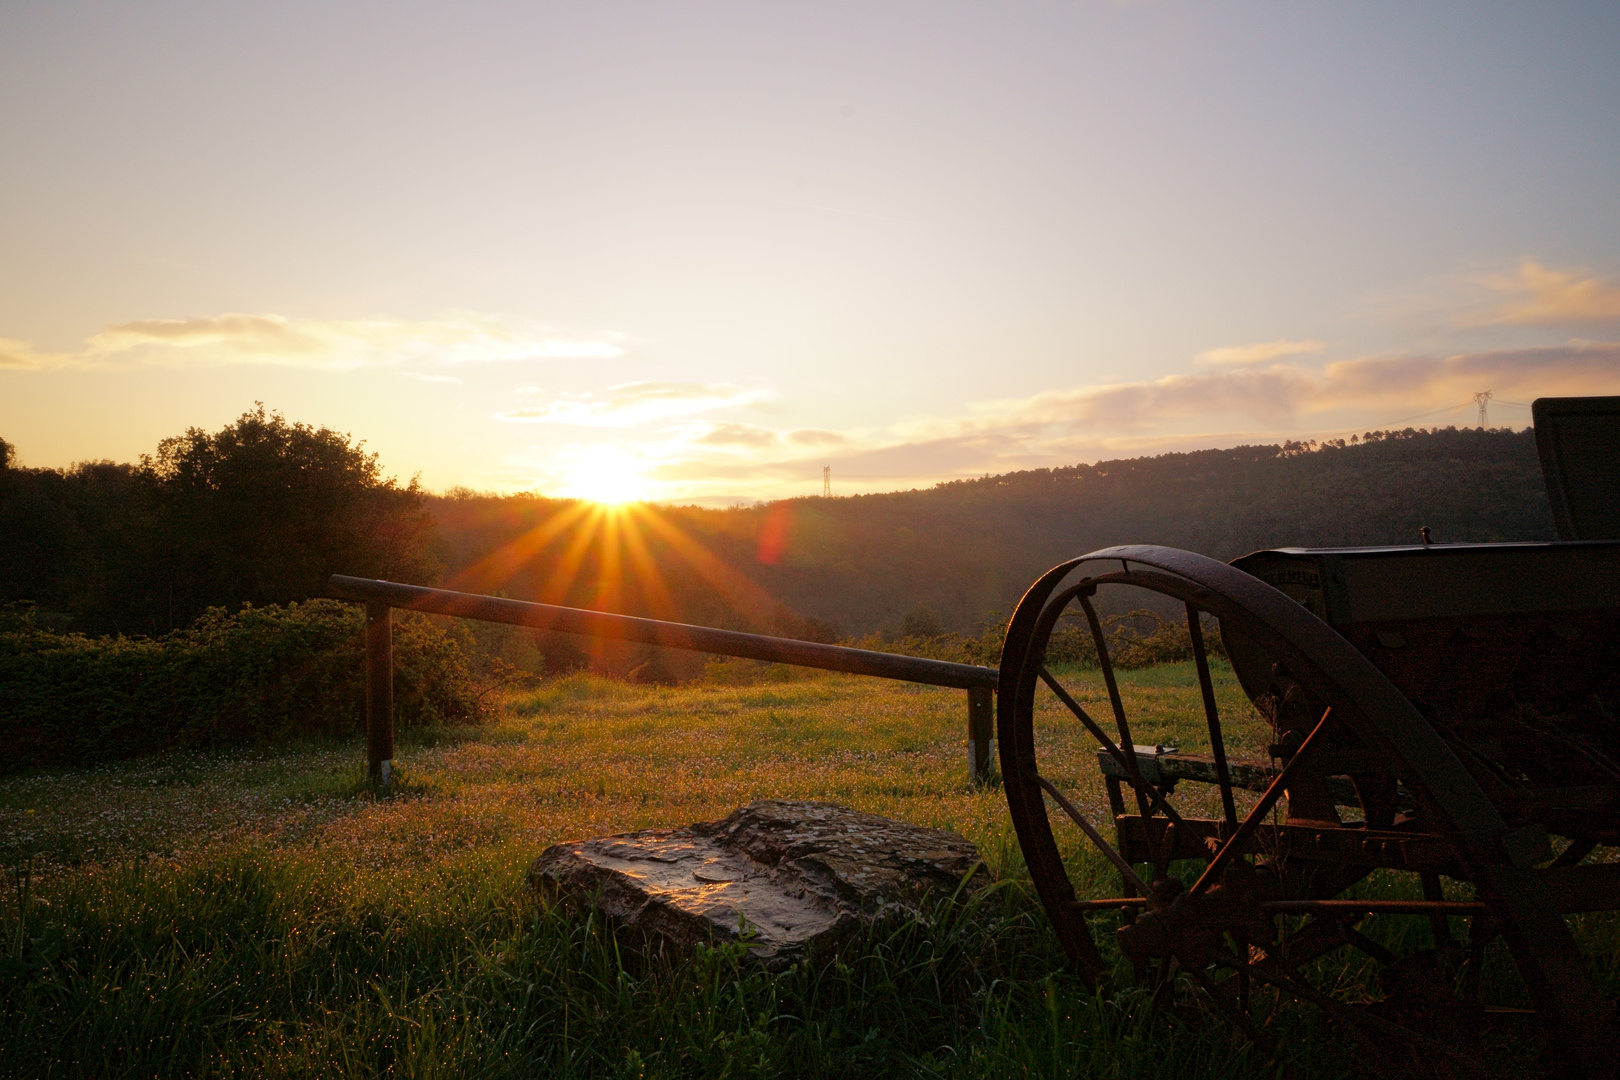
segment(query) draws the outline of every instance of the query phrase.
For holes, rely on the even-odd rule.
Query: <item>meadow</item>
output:
[[[1127,972],[1094,992],[1069,975],[1023,869],[998,784],[967,781],[963,692],[728,661],[687,687],[635,685],[579,674],[508,692],[490,724],[402,732],[395,791],[383,798],[366,789],[359,741],[157,755],[116,764],[0,777],[0,846],[10,886],[0,916],[0,1075],[21,1077],[278,1076],[706,1076],[1328,1077],[1355,1073],[1356,1051],[1310,1008],[1267,1010],[1259,1044],[1195,1007],[1149,1011]],[[924,916],[863,935],[834,962],[761,973],[725,945],[682,960],[643,957],[601,923],[540,902],[523,884],[527,865],[551,842],[716,818],[762,797],[819,799],[962,833],[977,845],[998,884],[968,904],[943,900]],[[1201,750],[1202,713],[1190,664],[1166,664],[1121,673],[1138,740]],[[1082,795],[1088,811],[1107,817],[1092,746],[1047,698],[1044,770]],[[1108,896],[1118,885],[1102,861],[1064,830],[1073,876],[1083,893]],[[1228,668],[1216,664],[1217,691],[1231,716],[1249,708]],[[1582,933],[1615,955],[1613,927],[1594,920]],[[1233,751],[1254,753],[1267,734],[1255,717]],[[1085,699],[1103,699],[1096,672],[1075,671]],[[1532,1074],[1533,1053],[1520,1046],[1503,1068]],[[1341,979],[1350,985],[1368,973],[1340,955]]]

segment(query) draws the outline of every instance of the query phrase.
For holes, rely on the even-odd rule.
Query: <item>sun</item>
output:
[[[617,505],[644,500],[649,496],[648,483],[630,454],[613,445],[600,445],[585,449],[567,463],[563,494],[607,505]]]

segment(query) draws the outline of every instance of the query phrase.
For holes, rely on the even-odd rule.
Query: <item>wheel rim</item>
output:
[[[1593,1068],[1613,1072],[1613,1042],[1604,1011],[1572,936],[1535,868],[1516,866],[1503,854],[1506,823],[1446,742],[1387,678],[1340,635],[1281,592],[1228,565],[1176,549],[1131,546],[1107,549],[1058,565],[1036,582],[1015,609],[1004,644],[998,699],[998,738],[1009,811],[1036,889],[1069,959],[1087,980],[1096,980],[1105,966],[1060,856],[1048,808],[1049,797],[1068,816],[1081,816],[1039,769],[1034,724],[1036,693],[1045,684],[1088,729],[1103,726],[1064,692],[1045,664],[1045,647],[1064,607],[1078,598],[1098,648],[1101,669],[1118,733],[1114,740],[1145,819],[1169,804],[1142,791],[1140,770],[1099,621],[1089,598],[1100,586],[1133,585],[1179,600],[1186,606],[1218,777],[1224,849],[1213,861],[1236,859],[1235,788],[1225,764],[1224,740],[1200,634],[1199,612],[1214,615],[1224,628],[1260,641],[1361,746],[1375,750],[1411,793],[1432,833],[1442,836],[1464,877],[1474,884],[1487,921],[1504,936],[1548,1033],[1583,1031],[1579,1045],[1565,1046]],[[1323,996],[1272,968],[1242,971],[1245,991],[1250,975],[1306,1000]],[[1439,877],[1432,870],[1423,876],[1424,895],[1432,902],[1439,894]],[[1469,976],[1475,982],[1484,942],[1471,942]],[[1428,908],[1438,935],[1446,917]],[[1092,564],[1078,582],[1069,580],[1083,564]],[[1343,1009],[1330,1001],[1315,1001],[1331,1012]],[[1369,821],[1374,807],[1364,794]],[[1346,938],[1360,949],[1370,943]]]

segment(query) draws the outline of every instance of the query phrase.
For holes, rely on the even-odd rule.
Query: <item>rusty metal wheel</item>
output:
[[[1557,895],[1535,863],[1549,857],[1545,829],[1513,829],[1441,735],[1378,669],[1337,632],[1280,591],[1226,564],[1173,548],[1126,546],[1106,549],[1057,566],[1030,587],[1010,621],[1001,659],[997,734],[1009,812],[1036,889],[1073,967],[1094,982],[1107,968],[1087,918],[1122,912],[1118,945],[1140,973],[1155,973],[1161,986],[1183,979],[1246,1028],[1250,987],[1259,984],[1321,1008],[1394,1072],[1468,1071],[1485,945],[1502,936],[1522,978],[1550,1053],[1560,1054],[1585,1076],[1613,1076],[1618,1043],[1562,910],[1586,910]],[[1197,817],[1199,799],[1175,796],[1176,777],[1137,750],[1093,599],[1099,589],[1132,586],[1180,603],[1186,613],[1209,733],[1210,754],[1182,769],[1210,782]],[[1271,725],[1273,768],[1259,785],[1225,754],[1228,739],[1211,682],[1201,619],[1218,619],[1224,641],[1263,677],[1245,679],[1248,695]],[[1111,779],[1113,820],[1099,828],[1074,785],[1052,762],[1043,775],[1041,754],[1057,734],[1036,728],[1037,694],[1061,702],[1063,737],[1090,736]],[[1045,659],[1060,617],[1083,616],[1096,644],[1111,722],[1097,721]],[[1123,895],[1105,900],[1078,900],[1054,835],[1053,812],[1063,827],[1077,827],[1119,870]],[[1351,1004],[1309,981],[1313,962],[1343,947],[1359,949],[1380,966],[1381,999]],[[1434,945],[1401,957],[1361,929],[1366,918],[1428,918]],[[1376,869],[1409,874],[1425,899],[1367,900],[1342,895]],[[1172,861],[1204,862],[1191,885],[1168,873]],[[1471,886],[1465,899],[1445,900],[1442,879]],[[1468,918],[1466,941],[1451,940],[1452,918]],[[1362,821],[1342,822],[1336,807],[1360,805]]]

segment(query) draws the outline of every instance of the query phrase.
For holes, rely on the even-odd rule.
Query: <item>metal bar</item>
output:
[[[1131,782],[1140,800],[1146,800],[1146,804],[1163,812],[1172,823],[1180,825],[1183,819],[1168,803],[1160,792],[1145,780],[1139,767],[1140,757],[1132,753],[1132,757],[1127,758],[1082,707],[1042,663],[1038,675],[1099,742],[1103,751],[1107,752],[1126,772],[1126,779]],[[1133,764],[1138,765],[1134,775],[1131,770]],[[1145,809],[1142,816],[1149,816]]]
[[[1449,927],[1449,916],[1442,910],[1432,908],[1430,916],[1431,930],[1436,948],[1441,948],[1452,943],[1453,939]],[[1420,877],[1426,901],[1445,903],[1443,887],[1438,872],[1433,870],[1420,871]]]
[[[1267,914],[1301,915],[1408,914],[1465,916],[1488,914],[1487,904],[1477,902],[1455,901],[1436,902],[1396,900],[1280,900],[1259,902],[1258,907]],[[1111,910],[1147,906],[1146,898],[1133,896],[1071,902],[1068,907],[1078,911]]]
[[[328,586],[338,597],[451,616],[533,627],[583,636],[622,639],[677,649],[768,661],[946,687],[995,690],[1000,672],[992,668],[661,621],[567,607],[526,602],[333,574]]]
[[[1225,818],[1229,829],[1235,830],[1238,824],[1231,777],[1227,762],[1222,731],[1206,653],[1199,612],[1191,603],[1186,603],[1186,610],[1190,638],[1192,644],[1220,790]]]
[[[368,601],[366,605],[366,721],[368,778],[374,784],[386,789],[391,783],[394,751],[393,682],[391,608],[384,602]]]
[[[1088,594],[1082,591],[1078,596],[1092,633],[1102,674],[1120,735],[1120,742],[1125,758],[1125,766],[1133,781],[1141,814],[1145,817],[1151,814],[1150,801],[1142,790],[1141,778],[1128,721],[1118,689],[1106,640],[1099,619]],[[1124,571],[1130,572],[1127,563]]]
[[[1118,869],[1129,886],[1139,889],[1145,895],[1149,889],[1130,864],[1109,844],[1076,807],[1050,782],[1037,774],[1031,774],[1036,783],[1052,797],[1093,843]]]
[[[1131,896],[1111,899],[1087,900],[1080,900],[1070,901],[1067,906],[1073,911],[1092,911],[1121,910],[1146,907],[1148,898],[1139,896]]]
[[[1242,852],[1241,846],[1259,826],[1265,815],[1284,794],[1296,768],[1306,757],[1331,715],[1329,707],[1316,725],[1233,835],[1207,865],[1203,873],[1188,892],[1188,898],[1194,898],[1202,894],[1217,880],[1217,876],[1233,858]]]
[[[967,689],[969,721],[968,734],[969,774],[971,780],[981,780],[988,776],[991,758],[991,745],[994,736],[995,710],[994,693],[990,690],[976,687]]]

